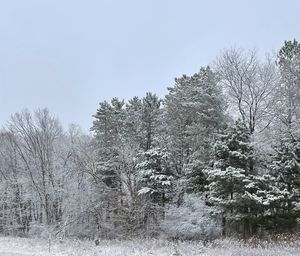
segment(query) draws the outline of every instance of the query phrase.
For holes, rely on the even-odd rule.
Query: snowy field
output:
[[[97,248],[92,242],[86,241],[66,241],[62,243],[57,242],[53,242],[51,246],[51,250],[50,254],[48,241],[22,238],[12,238],[2,237],[0,240],[0,256],[38,256],[42,255],[63,256],[134,256],[192,256],[200,255],[215,256],[225,256],[229,255],[236,256],[242,255],[249,256],[268,256],[272,255],[289,256],[300,255],[300,243],[296,242],[292,243],[280,243],[276,244],[268,243],[264,243],[254,247],[243,245],[235,241],[231,240],[220,241],[205,247],[201,243],[191,242],[175,243],[159,240],[118,241],[102,241]]]

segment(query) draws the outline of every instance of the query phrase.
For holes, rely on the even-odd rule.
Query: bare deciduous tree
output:
[[[219,76],[220,82],[228,96],[233,108],[238,110],[238,112],[243,121],[247,124],[250,132],[253,133],[257,127],[263,128],[267,126],[272,119],[272,115],[270,111],[272,104],[274,90],[277,84],[277,77],[275,63],[269,56],[264,63],[259,61],[256,51],[254,50],[247,52],[240,49],[232,48],[230,49],[225,49],[221,55],[215,62],[216,70]]]

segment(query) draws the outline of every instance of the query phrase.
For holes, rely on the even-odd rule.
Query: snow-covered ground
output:
[[[254,247],[244,245],[232,240],[226,240],[218,242],[208,246],[204,246],[198,242],[190,242],[176,243],[160,240],[147,240],[125,241],[101,241],[99,246],[96,247],[92,241],[66,241],[62,243],[58,242],[52,242],[50,254],[49,251],[49,244],[46,240],[0,237],[0,256],[41,256],[39,255],[51,256],[124,256],[197,256],[205,255],[210,256],[269,256],[273,255],[284,256],[296,256],[300,255],[300,243],[284,243],[274,244],[264,243]]]

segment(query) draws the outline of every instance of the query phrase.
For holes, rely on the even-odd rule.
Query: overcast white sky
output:
[[[26,107],[31,110],[40,107],[48,107],[53,114],[57,115],[65,126],[72,122],[80,124],[86,132],[91,127],[92,117],[101,101],[108,100],[115,96],[127,99],[136,95],[142,96],[148,91],[156,92],[160,96],[164,96],[167,86],[172,86],[174,79],[184,73],[192,74],[198,71],[201,66],[209,64],[223,47],[238,46],[245,48],[258,48],[261,53],[279,49],[285,40],[296,38],[300,41],[300,0],[204,0],[48,0],[0,0],[0,126],[6,122],[11,114],[21,110]]]

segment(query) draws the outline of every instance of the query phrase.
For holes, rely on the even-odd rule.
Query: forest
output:
[[[300,212],[300,44],[296,39],[284,43],[276,53],[261,57],[256,50],[247,50],[233,47],[222,50],[209,66],[200,67],[198,74],[183,75],[175,79],[164,98],[160,98],[153,92],[146,93],[144,97],[133,97],[129,100],[114,98],[100,103],[94,114],[90,133],[84,133],[78,125],[71,125],[65,130],[60,122],[48,109],[25,110],[13,114],[0,130],[0,234],[7,235],[38,237],[81,238],[93,239],[97,238],[164,237],[172,239],[209,241],[221,237],[263,237],[270,234],[295,233],[299,231]]]

